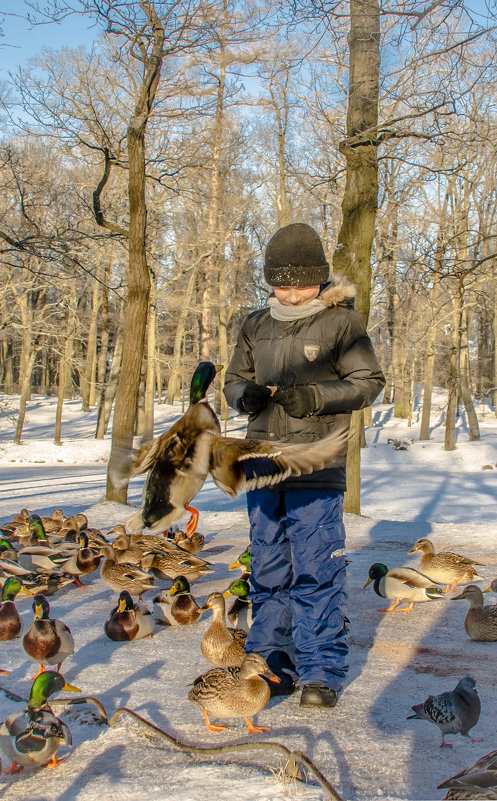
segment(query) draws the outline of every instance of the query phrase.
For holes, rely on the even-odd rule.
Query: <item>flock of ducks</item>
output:
[[[384,563],[374,563],[369,569],[369,575],[364,588],[374,581],[374,590],[380,597],[393,601],[390,607],[379,610],[389,612],[394,611],[411,612],[415,603],[442,599],[455,590],[458,584],[470,581],[483,581],[484,577],[478,574],[476,567],[482,564],[473,559],[448,551],[440,551],[436,553],[432,542],[425,538],[418,540],[408,554],[421,553],[420,570],[405,566],[389,569]],[[470,605],[464,622],[465,630],[471,639],[479,641],[497,641],[497,605],[484,606],[483,596],[484,592],[497,591],[497,580],[494,580],[487,589],[483,591],[474,584],[467,585],[459,595],[453,596],[451,600],[466,599]],[[407,607],[398,606],[402,603],[408,603]]]
[[[225,726],[211,724],[209,714],[219,717],[244,717],[249,733],[261,731],[249,719],[265,707],[271,694],[263,675],[270,681],[277,681],[260,655],[244,653],[244,645],[251,619],[251,605],[248,595],[248,578],[250,574],[250,552],[245,550],[229,569],[242,569],[241,579],[234,579],[224,593],[212,592],[201,605],[192,593],[190,583],[212,571],[212,565],[197,554],[204,544],[203,537],[197,532],[185,541],[184,532],[167,531],[164,536],[127,534],[125,526],[118,525],[105,535],[95,529],[89,529],[87,519],[79,521],[79,530],[67,528],[62,510],[55,510],[55,516],[44,518],[23,510],[14,520],[2,526],[1,534],[4,545],[0,557],[0,577],[2,597],[0,605],[0,640],[8,642],[21,636],[24,655],[37,664],[28,705],[24,711],[8,717],[0,729],[0,749],[13,761],[7,773],[16,773],[24,766],[58,764],[56,754],[61,745],[71,743],[69,728],[51,710],[47,699],[60,689],[79,691],[66,683],[60,672],[64,661],[75,652],[74,638],[68,626],[61,620],[52,616],[50,604],[43,592],[52,578],[50,595],[71,582],[78,587],[87,587],[80,579],[99,569],[101,578],[118,596],[117,604],[110,610],[103,626],[106,637],[117,642],[132,641],[152,636],[157,626],[183,626],[196,624],[209,609],[213,619],[200,641],[201,651],[214,668],[196,679],[187,698],[202,709],[209,729],[216,732]],[[32,596],[33,620],[25,630],[15,603],[18,595]],[[142,594],[156,587],[156,578],[170,580],[171,586],[154,597],[152,611],[140,602]],[[235,625],[233,629],[227,626],[225,599],[234,598],[228,612]],[[33,560],[26,568],[25,549]],[[42,558],[46,552],[51,560],[50,564]]]

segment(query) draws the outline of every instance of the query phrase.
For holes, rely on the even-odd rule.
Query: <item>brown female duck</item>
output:
[[[240,629],[231,629],[227,627],[225,617],[225,601],[222,594],[218,592],[213,592],[206,599],[203,609],[213,609],[213,619],[201,642],[201,649],[204,656],[207,660],[216,666],[222,667],[227,666],[240,666],[245,658],[244,647],[247,633]]]
[[[420,551],[422,555],[419,566],[420,571],[429,578],[436,582],[447,584],[445,592],[453,592],[458,583],[483,580],[478,574],[474,566],[482,564],[470,558],[451,552],[440,551],[436,554],[433,544],[429,539],[421,538],[407,554],[413,554]]]
[[[243,717],[247,725],[248,734],[271,731],[266,727],[255,727],[249,718],[262,710],[268,703],[270,696],[270,687],[261,676],[266,676],[270,681],[279,682],[278,678],[271,672],[263,656],[256,653],[248,653],[244,658],[240,666],[231,666],[209,670],[195,680],[194,685],[188,694],[188,700],[198,705],[203,711],[207,728],[214,732],[225,730],[226,726],[210,723],[209,714],[219,718],[236,717]]]

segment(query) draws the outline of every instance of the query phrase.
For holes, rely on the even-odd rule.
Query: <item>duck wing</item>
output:
[[[403,567],[396,567],[389,570],[387,576],[398,580],[410,587],[417,588],[426,588],[436,586],[443,586],[436,582],[430,579],[419,571],[413,568]]]
[[[280,482],[291,476],[311,473],[337,462],[344,462],[347,450],[348,432],[344,430],[339,433],[315,442],[298,444],[274,443],[265,440],[239,439],[231,437],[224,437],[208,432],[211,439],[209,470],[216,485],[225,493],[233,496],[241,492],[272,485]]]

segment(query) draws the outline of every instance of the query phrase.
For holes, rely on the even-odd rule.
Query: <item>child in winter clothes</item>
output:
[[[296,222],[277,231],[268,244],[265,257],[264,279],[275,289],[268,307],[250,314],[243,325],[226,376],[224,393],[230,406],[249,416],[247,437],[273,441],[308,442],[321,439],[349,424],[352,410],[364,408],[372,403],[386,383],[361,318],[353,308],[354,286],[346,279],[328,280],[329,268],[320,238],[310,226]],[[271,669],[280,677],[280,685],[272,685],[278,694],[291,694],[299,683],[302,688],[300,705],[334,707],[346,676],[348,650],[345,637],[345,534],[343,522],[343,495],[345,488],[345,463],[281,482],[273,487],[254,490],[247,493],[251,543],[251,595],[254,621],[247,637],[246,650],[262,653]]]

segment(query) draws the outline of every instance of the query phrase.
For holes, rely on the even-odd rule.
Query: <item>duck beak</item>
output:
[[[364,585],[363,584],[363,588],[366,588],[372,581],[371,577],[370,579],[369,577],[368,579]]]
[[[66,682],[65,683],[62,689],[66,691],[74,692],[77,693],[81,693],[82,691],[81,689],[75,686],[71,685]]]
[[[27,590],[24,586],[21,586],[21,589],[20,589],[18,594],[32,597],[32,593]]]
[[[118,609],[119,613],[121,613],[125,611],[126,605],[126,601],[122,600],[120,600]]]
[[[220,371],[224,369],[224,365],[222,364],[219,364],[215,365],[216,374],[220,372]]]
[[[418,549],[415,546],[414,548],[409,551],[408,550],[408,555],[411,555],[417,552]]]
[[[167,595],[169,596],[174,594],[174,588],[173,586],[168,590]]]
[[[488,587],[488,588],[482,591],[482,592],[487,593],[487,592],[491,592],[492,590],[491,586]]]
[[[232,564],[229,567],[228,565],[228,570],[230,571],[239,568],[241,568],[241,564],[238,559],[237,561],[236,561]]]
[[[43,609],[42,605],[38,605],[35,607],[34,618],[37,619],[42,619]]]
[[[279,677],[277,676],[268,668],[262,675],[263,675],[268,678],[271,682],[276,683],[280,683],[281,681]]]
[[[229,589],[223,593],[223,597],[226,598],[232,595],[232,594]]]

